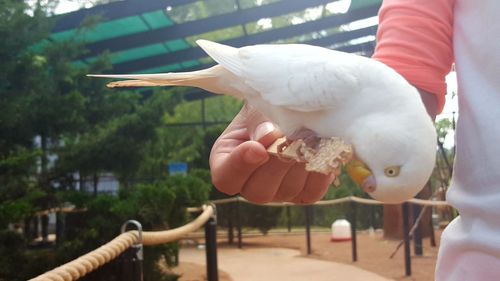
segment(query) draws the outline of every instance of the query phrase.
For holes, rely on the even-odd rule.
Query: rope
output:
[[[114,259],[135,243],[140,243],[139,239],[139,235],[137,231],[129,231],[123,233],[101,247],[78,258],[30,280],[31,281],[70,281],[78,279]],[[215,209],[211,206],[203,206],[203,213],[194,220],[183,226],[171,230],[152,232],[142,232],[143,239],[142,245],[156,245],[178,240],[188,234],[198,229],[207,222],[209,218],[215,215]],[[330,200],[318,201],[313,205],[332,205],[349,202],[355,202],[363,204],[382,204],[384,203],[371,199],[362,198],[354,196],[348,196],[346,197]],[[448,206],[449,204],[445,201],[437,201],[418,199],[414,198],[407,201],[407,202],[424,206]],[[241,201],[247,203],[252,203],[245,199],[238,196],[234,198],[223,199],[211,201],[214,204],[223,204]],[[295,204],[289,203],[268,203],[264,206],[292,206]],[[198,208],[189,208],[190,213],[199,210]]]
[[[244,199],[240,197],[230,197],[232,198],[218,199],[210,201],[211,203],[216,204],[221,204],[232,203],[240,201],[243,201]]]
[[[75,280],[80,278],[108,262],[114,259],[132,245],[134,244],[138,237],[136,232],[129,232],[123,233],[104,245],[95,250],[84,255],[74,260],[41,275],[35,278],[31,279],[31,281],[64,281]]]
[[[130,231],[123,233],[101,247],[78,258],[54,269],[32,279],[29,281],[69,281],[76,280],[93,271],[103,265],[114,259],[135,243],[141,243],[138,240],[139,235],[137,231]],[[216,210],[211,206],[204,206],[204,212],[194,220],[181,227],[165,231],[151,232],[142,232],[143,239],[142,243],[145,245],[156,245],[178,240],[187,234],[201,227],[210,217],[214,216]]]
[[[324,200],[318,201],[312,205],[324,206],[325,205],[332,205],[344,203],[349,202],[354,202],[363,204],[378,205],[382,205],[385,203],[372,199],[362,198],[355,196],[347,196],[345,197],[336,199],[328,200]],[[232,197],[234,198],[220,199],[211,201],[211,203],[216,204],[223,204],[232,203],[240,201],[246,203],[263,206],[275,207],[292,206],[297,206],[297,204],[291,203],[271,203],[259,204],[251,202],[241,197]],[[424,206],[449,206],[448,202],[444,201],[427,200],[415,198],[405,201],[414,204]]]
[[[444,201],[428,200],[414,198],[409,200],[408,201],[408,202],[419,205],[426,206],[450,206],[448,202]]]
[[[209,206],[204,206],[204,212],[194,220],[187,224],[183,226],[173,229],[164,231],[150,232],[143,232],[143,241],[142,241],[144,245],[153,245],[162,244],[173,241],[178,240],[188,234],[198,229],[202,226],[207,222],[209,218],[215,215],[215,211],[214,207],[207,205]]]
[[[347,197],[340,198],[329,200],[324,200],[316,202],[314,205],[320,205],[318,206],[327,205],[332,205],[344,203],[352,201],[350,196]]]

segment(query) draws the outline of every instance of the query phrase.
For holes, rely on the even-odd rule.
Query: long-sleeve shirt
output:
[[[456,134],[456,155],[453,179],[446,198],[461,214],[448,225],[442,235],[436,270],[436,280],[456,280],[465,281],[500,280],[500,147],[497,143],[500,139],[500,127],[497,123],[500,119],[500,17],[500,0],[385,0],[379,14],[380,23],[377,38],[377,46],[374,57],[392,67],[418,88],[434,94],[437,98],[439,110],[442,110],[445,100],[445,77],[454,61],[456,66],[458,85],[459,115]]]

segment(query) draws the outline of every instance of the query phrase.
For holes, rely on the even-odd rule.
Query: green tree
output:
[[[36,135],[35,121],[37,117],[32,107],[38,82],[43,75],[38,72],[46,61],[44,57],[36,54],[29,48],[44,37],[47,33],[49,23],[44,15],[46,11],[41,6],[35,9],[32,16],[27,14],[28,6],[22,1],[5,1],[0,1],[0,35],[2,39],[0,43],[0,59],[2,63],[0,67],[0,120],[0,170],[0,208],[3,212],[0,219],[0,227],[4,229],[9,222],[17,221],[21,218],[32,213],[36,210],[35,203],[39,202],[47,194],[39,190],[41,185],[33,176],[37,171],[37,161],[40,157],[45,160],[43,152],[35,146],[33,140]]]

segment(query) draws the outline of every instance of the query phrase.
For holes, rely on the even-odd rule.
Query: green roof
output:
[[[382,0],[337,0],[209,0],[205,1],[185,0],[124,0],[101,5],[58,16],[57,21],[49,40],[59,41],[76,38],[84,41],[90,51],[74,63],[81,64],[94,60],[101,53],[109,53],[115,72],[128,73],[143,73],[194,69],[213,63],[195,44],[195,40],[201,38],[221,42],[235,46],[265,43],[307,43],[370,55],[373,51],[376,28],[376,20],[372,20],[376,15]],[[99,18],[99,22],[91,27],[81,28],[82,24],[89,21],[89,16]],[[357,28],[349,23],[371,18],[370,22]],[[336,5],[349,5],[347,12],[340,12],[332,8]],[[43,42],[34,47],[43,48]]]

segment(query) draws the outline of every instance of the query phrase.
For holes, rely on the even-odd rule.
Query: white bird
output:
[[[347,165],[347,171],[353,180],[375,199],[387,203],[399,203],[415,196],[423,187],[431,175],[435,163],[436,145],[436,131],[416,89],[391,68],[380,62],[360,56],[305,44],[282,44],[258,45],[236,48],[204,40],[198,40],[197,44],[213,58],[218,64],[210,68],[192,72],[130,75],[89,75],[100,77],[134,79],[109,83],[108,87],[154,86],[190,86],[202,88],[210,92],[241,98],[268,118],[290,139],[305,138],[305,139],[338,137],[353,146],[356,160]]]

